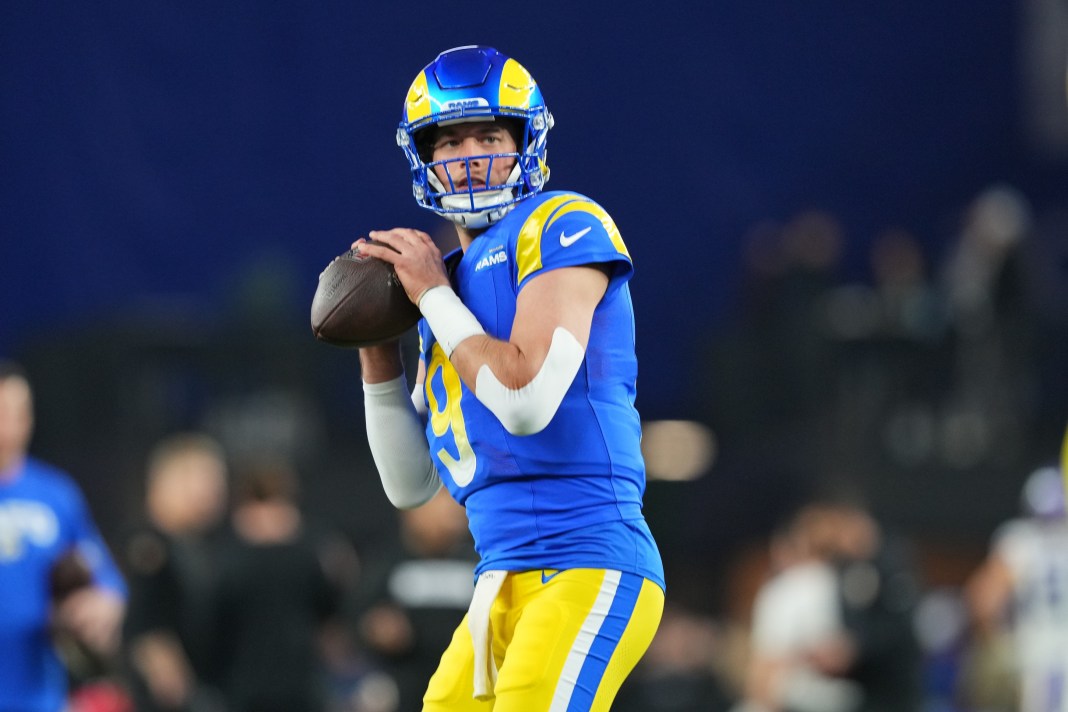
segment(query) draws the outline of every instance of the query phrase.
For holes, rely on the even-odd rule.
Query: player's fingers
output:
[[[359,254],[381,259],[392,264],[396,264],[401,259],[402,255],[399,247],[394,247],[392,242],[376,239],[375,243],[369,242],[362,242],[355,248]]]
[[[403,228],[395,228],[391,230],[369,232],[369,236],[374,242],[390,246],[392,250],[385,248],[386,252],[370,250],[376,245],[363,245],[358,249],[363,253],[382,258],[395,265],[399,265],[409,261],[423,261],[427,259],[427,255],[432,255],[435,260],[440,260],[440,252],[430,236],[421,231]]]
[[[413,242],[427,242],[432,240],[429,235],[421,230],[409,228],[395,228],[394,230]]]
[[[422,244],[434,245],[433,241],[429,234],[422,231],[417,230],[413,230],[413,237],[418,241],[424,243]]]
[[[410,244],[415,244],[432,242],[430,236],[426,233],[417,229],[397,227],[387,231],[373,231],[369,234],[378,239],[377,235],[384,234],[394,235],[401,240]]]
[[[368,237],[372,240],[379,243],[383,243],[392,247],[397,251],[401,251],[404,245],[409,244],[409,240],[405,238],[402,231],[398,229],[390,230],[373,230],[368,233]]]

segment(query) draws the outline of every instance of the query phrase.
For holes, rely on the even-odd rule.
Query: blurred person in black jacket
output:
[[[773,553],[779,569],[758,598],[754,611],[754,659],[750,665],[747,697],[735,712],[825,712],[832,709],[842,712],[919,712],[923,706],[922,652],[914,631],[913,617],[920,592],[906,544],[888,534],[865,507],[848,498],[835,495],[805,503],[773,539]]]
[[[827,553],[836,568],[842,620],[852,651],[844,667],[839,657],[825,669],[857,682],[863,692],[859,712],[918,712],[922,707],[922,652],[914,630],[914,616],[919,596],[919,585],[908,545],[886,530],[863,505],[845,498],[832,498],[812,505],[809,509],[815,540]]]
[[[341,629],[342,601],[355,576],[356,558],[348,543],[340,536],[314,526],[297,505],[298,476],[285,460],[268,459],[241,467],[234,485],[234,505],[231,518],[233,535],[219,553],[220,575],[216,592],[215,657],[228,712],[323,712],[327,703],[328,640]]]
[[[226,508],[228,467],[222,447],[213,439],[201,433],[181,433],[160,440],[148,458],[145,499],[146,521],[133,532],[126,542],[124,562],[129,577],[130,599],[123,632],[124,650],[133,695],[139,712],[210,712],[219,709],[217,695],[212,689],[211,647],[212,599],[217,567],[215,556]]]

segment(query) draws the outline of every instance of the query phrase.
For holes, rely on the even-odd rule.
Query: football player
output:
[[[34,424],[32,388],[20,365],[0,360],[0,709],[24,712],[53,712],[67,708],[68,674],[61,652],[69,650],[71,642],[104,662],[117,652],[126,596],[126,584],[96,526],[82,492],[70,475],[28,454]]]
[[[1061,458],[1061,471],[1064,483],[1066,498],[1068,498],[1068,428],[1066,428],[1065,437],[1062,445]]]
[[[461,247],[444,258],[427,233],[405,227],[371,232],[352,247],[392,263],[410,299],[420,307],[420,355],[415,394],[408,393],[397,343],[360,349],[368,438],[387,496],[399,509],[420,506],[444,485],[465,509],[479,558],[473,600],[426,691],[423,710],[605,710],[652,640],[662,614],[665,584],[661,557],[642,513],[645,476],[635,398],[636,365],[634,316],[628,284],[633,264],[615,222],[599,204],[573,191],[547,192],[546,137],[554,122],[536,82],[521,64],[490,47],[468,45],[443,52],[417,75],[407,94],[397,140],[409,163],[416,203],[454,222]]]
[[[1019,712],[1068,712],[1068,596],[1068,530],[1062,474],[1057,466],[1044,466],[1033,472],[1026,481],[1022,493],[1023,516],[1002,524],[994,534],[989,555],[969,581],[966,589],[967,599],[981,638],[1005,632],[1010,633],[1013,643],[1013,673],[1019,678]]]

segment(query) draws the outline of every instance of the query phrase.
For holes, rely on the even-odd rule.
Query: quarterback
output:
[[[424,695],[424,710],[520,712],[606,710],[652,640],[662,615],[665,582],[660,554],[642,513],[645,476],[635,399],[636,365],[634,316],[628,284],[634,265],[610,214],[588,197],[569,191],[547,191],[546,136],[554,123],[538,86],[524,67],[490,47],[468,46],[445,51],[419,73],[409,88],[396,138],[410,165],[416,202],[455,223],[460,248],[444,257],[427,234],[407,227],[371,232],[352,247],[392,263],[410,299],[420,307],[420,354],[415,393],[409,393],[397,342],[360,349],[368,441],[387,496],[399,509],[420,506],[444,486],[465,509],[479,558],[473,599]]]

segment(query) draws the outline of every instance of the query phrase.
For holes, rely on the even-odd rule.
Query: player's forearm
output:
[[[432,330],[460,377],[479,400],[497,417],[508,432],[517,435],[529,435],[539,432],[547,426],[556,412],[584,359],[585,349],[569,330],[557,326],[545,353],[538,348],[535,353],[526,351],[514,342],[495,339],[488,336],[467,307],[463,305],[451,289],[443,288],[430,291],[419,304]]]
[[[420,307],[436,339],[460,377],[471,390],[475,390],[478,373],[483,366],[489,367],[503,384],[516,390],[526,385],[534,378],[544,359],[544,352],[534,357],[513,343],[488,336],[475,317],[448,286],[426,293],[420,303]]]
[[[568,330],[558,327],[554,332],[547,353],[535,361],[511,344],[482,337],[469,338],[454,355],[454,364],[477,398],[497,417],[508,432],[514,435],[528,435],[538,433],[546,427],[555,415],[584,360],[585,349]]]
[[[518,389],[528,384],[537,373],[537,368],[544,359],[544,354],[537,364],[515,344],[485,335],[477,335],[465,340],[455,350],[450,358],[451,363],[464,382],[472,391],[476,390],[478,372],[483,367],[487,367],[496,374],[497,378],[508,387]]]
[[[429,454],[429,447],[423,429],[423,423],[416,412],[402,374],[395,379],[377,383],[364,382],[365,417],[368,443],[388,499],[394,506],[404,509],[418,506],[426,502],[440,489],[441,483]]]

